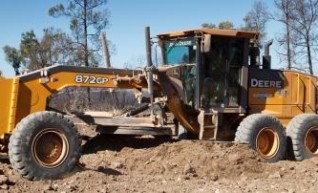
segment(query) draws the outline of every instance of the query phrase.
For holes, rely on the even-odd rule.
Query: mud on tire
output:
[[[291,151],[289,151],[293,153],[293,158],[294,158],[299,161],[313,157],[318,155],[318,115],[314,114],[300,114],[293,118],[289,123],[287,127],[286,133],[288,138],[290,138],[291,144]]]
[[[246,143],[253,149],[257,151],[264,161],[271,162],[275,162],[284,159],[286,152],[286,137],[284,128],[281,124],[278,119],[274,117],[269,115],[259,114],[253,114],[246,117],[240,124],[237,130],[235,138],[235,142],[242,143]]]
[[[24,177],[30,180],[49,179],[53,179],[61,177],[64,174],[72,170],[79,160],[81,153],[81,141],[80,137],[72,122],[61,114],[53,112],[45,111],[32,114],[22,119],[13,132],[9,142],[9,150],[8,152],[10,161],[13,168]]]

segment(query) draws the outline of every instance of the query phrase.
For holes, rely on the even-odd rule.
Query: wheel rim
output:
[[[257,150],[263,158],[267,159],[271,158],[276,155],[277,151],[278,151],[280,142],[279,139],[278,135],[274,128],[266,128],[268,127],[261,129],[257,136],[256,142]]]
[[[314,155],[318,155],[318,127],[314,127],[310,129],[309,129],[307,133],[306,134],[305,143],[306,147],[310,152],[311,153]]]
[[[43,167],[49,168],[53,168],[58,166],[63,163],[63,162],[66,158],[69,152],[69,144],[67,140],[65,135],[57,129],[52,128],[49,128],[45,129],[36,135],[33,141],[32,146],[32,154],[35,159],[38,163],[40,165]]]

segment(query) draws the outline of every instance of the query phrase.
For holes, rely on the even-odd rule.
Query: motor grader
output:
[[[154,135],[178,136],[182,127],[187,131],[187,135],[197,139],[231,141],[245,143],[258,152],[264,161],[273,162],[283,159],[289,150],[297,161],[316,156],[318,145],[317,78],[301,72],[289,70],[271,70],[269,50],[271,42],[265,45],[265,53],[260,63],[260,50],[255,43],[258,39],[258,33],[234,30],[204,29],[186,30],[160,34],[150,39],[150,30],[146,27],[146,39],[147,64],[144,69],[134,70],[56,65],[12,78],[0,78],[0,133],[2,150],[7,151],[13,168],[24,177],[28,179],[40,179],[57,178],[73,169],[81,155],[81,138],[75,126],[83,123],[97,126],[100,132],[117,134]],[[52,95],[68,87],[110,88],[115,89],[133,89],[142,105],[121,116],[110,117],[106,112],[87,112],[72,114],[61,112],[49,107],[48,103]],[[156,56],[160,56],[162,65],[152,65],[152,47],[160,48],[160,52],[156,48]],[[144,89],[148,89],[147,100],[142,101]],[[144,111],[150,111],[147,116],[137,116]]]

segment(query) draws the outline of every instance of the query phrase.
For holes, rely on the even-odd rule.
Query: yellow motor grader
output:
[[[275,70],[271,69],[269,50],[271,42],[265,45],[265,53],[261,63],[259,51],[255,44],[258,38],[258,33],[233,30],[207,29],[186,30],[160,34],[156,38],[150,38],[150,29],[146,27],[146,38],[147,65],[144,69],[134,70],[56,65],[12,78],[0,78],[0,137],[2,150],[7,151],[13,168],[24,177],[28,179],[47,179],[57,178],[73,169],[81,155],[81,138],[76,129],[76,124],[83,123],[97,126],[101,132],[120,134],[178,135],[183,127],[191,138],[210,140],[222,140],[246,143],[257,152],[265,161],[272,162],[284,159],[287,150],[292,150],[295,160],[303,160],[317,155],[318,141],[317,86],[317,77],[296,71]],[[134,89],[139,100],[142,96],[142,89],[148,89],[148,102],[132,110],[123,116],[111,117],[105,112],[88,112],[73,114],[68,114],[49,108],[48,103],[51,95],[69,87],[109,88],[116,89]],[[155,42],[160,48],[161,66],[152,65],[152,47]],[[137,115],[147,110],[151,112],[146,117]]]

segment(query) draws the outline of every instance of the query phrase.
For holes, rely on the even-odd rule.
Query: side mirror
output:
[[[204,34],[202,42],[202,46],[201,46],[203,54],[204,53],[209,53],[211,48],[211,34]]]

